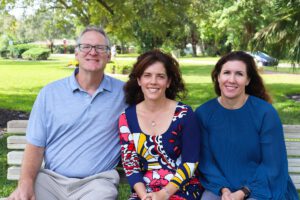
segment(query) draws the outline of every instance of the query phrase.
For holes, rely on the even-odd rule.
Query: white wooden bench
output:
[[[12,121],[8,122],[7,131],[9,133],[17,133],[12,135],[7,138],[7,148],[12,150],[7,154],[7,162],[9,166],[7,173],[7,180],[18,180],[20,175],[20,167],[23,155],[23,151],[26,143],[25,134],[27,123],[26,119],[21,121]],[[284,125],[284,132],[285,138],[288,157],[289,173],[297,189],[300,189],[300,125]],[[121,170],[121,175],[122,181],[120,182],[126,182],[126,178],[123,172]]]

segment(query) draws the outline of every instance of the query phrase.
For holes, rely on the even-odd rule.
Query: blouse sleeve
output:
[[[200,139],[200,134],[198,126],[197,126],[194,113],[191,108],[186,108],[186,115],[183,120],[182,124],[182,128],[181,132],[182,136],[182,150],[181,157],[182,161],[180,165],[178,167],[175,176],[169,181],[175,185],[175,187],[179,188],[185,185],[194,174],[196,167],[197,169],[199,159]]]
[[[269,198],[275,200],[284,199],[284,194],[286,190],[288,177],[287,157],[285,145],[284,140],[282,124],[278,115],[275,109],[272,106],[266,113],[261,123],[260,140],[261,151],[262,161],[256,171],[255,175],[251,177],[248,181],[248,186],[251,191],[251,197],[260,199],[264,198],[265,199]],[[266,184],[261,184],[263,180]]]
[[[125,113],[122,113],[119,119],[119,133],[121,145],[121,158],[123,167],[129,183],[132,189],[136,183],[140,182],[144,183],[143,178],[143,174],[142,174],[138,156],[135,148],[133,139],[128,124]]]
[[[203,113],[199,110],[196,111],[197,115],[197,121],[200,128],[201,133],[200,142],[201,140],[200,151],[200,158],[199,169],[201,174],[200,177],[201,184],[202,184],[204,188],[212,192],[217,195],[220,195],[220,190],[224,187],[228,188],[231,186],[230,185],[221,171],[218,167],[218,166],[213,156],[209,146],[209,134],[206,129],[204,125],[203,120],[201,116]]]

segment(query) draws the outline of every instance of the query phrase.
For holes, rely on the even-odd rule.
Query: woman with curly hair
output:
[[[202,188],[199,181],[195,176],[199,158],[200,138],[200,134],[193,111],[189,106],[175,100],[175,98],[179,98],[184,97],[186,92],[177,61],[169,55],[159,50],[152,50],[139,56],[133,68],[128,81],[125,85],[124,89],[127,103],[130,105],[120,117],[119,122],[122,161],[125,172],[133,192],[130,197],[129,200],[146,199],[158,200],[163,199],[193,200],[200,199],[202,192]]]

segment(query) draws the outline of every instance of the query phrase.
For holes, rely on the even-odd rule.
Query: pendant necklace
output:
[[[151,126],[154,127],[156,126],[156,123],[153,119],[151,122]]]

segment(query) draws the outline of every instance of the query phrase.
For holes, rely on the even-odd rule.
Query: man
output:
[[[17,188],[8,199],[13,200],[27,200],[78,199],[82,200],[105,199],[117,199],[117,186],[119,182],[119,176],[115,168],[119,161],[119,155],[120,149],[118,135],[118,117],[125,108],[123,89],[123,82],[115,79],[104,74],[104,69],[110,58],[110,51],[108,38],[103,30],[93,27],[88,27],[83,31],[78,40],[75,55],[79,63],[79,68],[75,70],[74,74],[67,78],[53,82],[42,89],[37,98],[32,109],[26,134],[27,140],[27,145],[25,149],[20,178]],[[43,159],[45,163],[44,169],[40,169]]]

